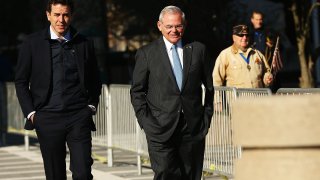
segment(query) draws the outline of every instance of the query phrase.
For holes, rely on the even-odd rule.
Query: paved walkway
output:
[[[31,139],[30,143],[30,147],[29,151],[26,151],[23,142],[23,137],[19,135],[9,134],[6,139],[7,139],[7,146],[0,146],[0,180],[45,180],[45,178],[42,160],[39,145],[35,139]],[[125,152],[118,150],[114,150],[114,167],[108,167],[106,163],[98,159],[95,160],[92,168],[92,173],[94,176],[94,180],[153,180],[153,173],[151,169],[147,167],[142,167],[142,175],[138,175],[138,170],[136,164],[136,157],[133,153]],[[101,147],[94,146],[92,152],[100,157],[106,157],[107,152],[105,147]],[[222,178],[216,177],[208,177],[204,180],[217,180]],[[68,180],[72,180],[71,173],[67,168],[67,173]],[[67,167],[69,166],[69,157],[67,157]]]

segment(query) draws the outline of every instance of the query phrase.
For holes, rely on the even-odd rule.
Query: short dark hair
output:
[[[59,4],[68,6],[70,9],[72,15],[73,11],[73,7],[74,9],[73,1],[71,0],[48,0],[46,11],[50,13],[52,9],[51,10],[53,4],[54,5]]]
[[[260,14],[262,17],[263,19],[264,15],[261,11],[257,10],[253,10],[251,14],[251,18],[253,18],[253,15],[256,14]]]

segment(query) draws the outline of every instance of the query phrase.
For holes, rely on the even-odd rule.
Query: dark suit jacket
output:
[[[50,38],[49,27],[43,30],[30,35],[24,42],[21,47],[19,53],[15,79],[16,92],[24,115],[27,116],[30,112],[38,110],[45,105],[49,95],[49,91],[52,79],[52,64],[50,44],[49,42]],[[96,58],[94,52],[93,42],[88,40],[83,36],[79,34],[71,27],[71,41],[75,54],[79,75],[82,90],[88,97],[88,104],[93,105],[97,107],[99,101],[99,97],[101,89],[101,84],[97,67]],[[28,120],[25,127],[27,129],[33,129],[33,124]]]
[[[210,126],[213,109],[213,95],[214,91],[212,77],[212,63],[209,58],[204,45],[198,42],[194,42],[189,44],[185,44],[183,48],[183,75],[182,88],[181,92],[178,88],[163,38],[162,37],[157,40],[139,49],[136,54],[136,62],[133,74],[133,83],[131,89],[131,99],[140,127],[143,128],[148,138],[158,142],[165,142],[171,137],[177,125],[182,110],[187,123],[188,129],[194,137],[204,137],[207,133]],[[206,87],[204,105],[202,103],[202,84]]]

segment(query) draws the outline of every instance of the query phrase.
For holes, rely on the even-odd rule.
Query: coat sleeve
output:
[[[204,119],[207,124],[207,128],[211,127],[210,126],[213,113],[213,102],[214,90],[212,76],[213,63],[208,54],[205,47],[204,52],[204,61],[203,80],[203,84],[205,87],[205,91],[204,110]]]
[[[18,55],[18,59],[16,68],[15,81],[16,93],[22,110],[25,117],[31,112],[35,110],[34,109],[32,101],[32,96],[29,87],[30,80],[32,67],[32,61],[31,48],[30,41],[25,41],[20,48],[19,54]]]
[[[141,128],[143,128],[143,124],[142,122],[145,117],[147,114],[147,104],[146,95],[148,88],[148,78],[149,74],[148,69],[148,65],[146,55],[143,49],[139,49],[137,52],[135,57],[136,61],[135,67],[133,73],[132,86],[130,90],[131,100],[138,122]]]
[[[89,79],[85,79],[90,82],[86,82],[90,85],[86,88],[88,88],[89,94],[88,104],[95,106],[97,108],[99,101],[99,97],[101,93],[101,87],[102,87],[99,70],[98,69],[96,56],[95,54],[93,41],[89,41],[89,45],[88,49],[89,53],[89,66],[91,66],[87,69],[89,70],[88,76],[89,74]]]

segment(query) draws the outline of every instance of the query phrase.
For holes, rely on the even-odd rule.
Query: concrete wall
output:
[[[242,157],[235,162],[235,180],[280,180],[288,179],[293,180],[316,179],[320,179],[320,119],[319,115],[320,111],[320,95],[310,95],[308,96],[279,96],[265,97],[257,99],[240,99],[234,102],[234,111],[232,119],[234,123],[234,144],[242,146],[243,150]]]

